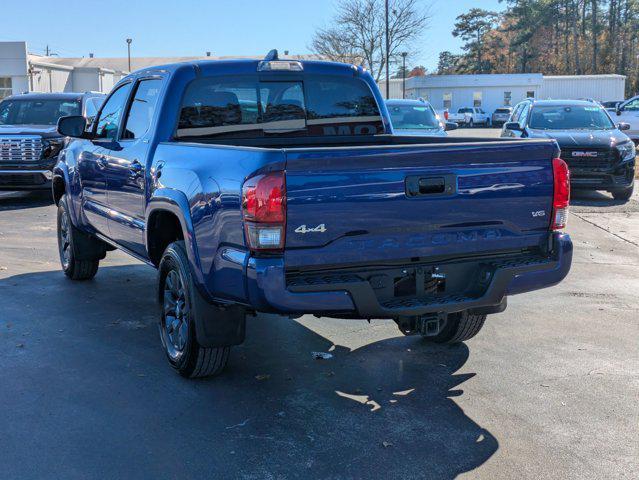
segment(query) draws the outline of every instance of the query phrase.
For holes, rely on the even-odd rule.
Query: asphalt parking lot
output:
[[[603,193],[575,194],[568,228],[576,247],[571,275],[558,287],[511,298],[506,312],[489,318],[481,334],[460,347],[432,346],[415,337],[401,337],[393,322],[372,322],[305,317],[295,321],[275,316],[249,318],[246,344],[232,350],[228,371],[220,379],[187,381],[172,372],[162,355],[156,326],[155,271],[116,251],[109,254],[93,282],[71,283],[60,271],[55,240],[55,209],[47,195],[0,193],[0,457],[1,479],[204,478],[473,478],[596,479],[639,478],[639,336],[639,196],[622,205]],[[316,360],[310,353],[331,351],[332,359]],[[491,136],[495,130],[477,130],[473,134]],[[454,135],[468,136],[469,130],[457,130]]]

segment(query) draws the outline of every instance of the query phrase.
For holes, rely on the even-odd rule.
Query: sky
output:
[[[296,54],[310,53],[309,47],[313,33],[317,28],[329,26],[339,0],[106,0],[29,0],[27,9],[24,2],[4,2],[2,9],[3,25],[0,31],[0,41],[26,40],[30,52],[42,54],[47,46],[61,57],[87,56],[91,51],[97,57],[126,57],[126,38],[132,38],[132,56],[202,56],[209,50],[214,56],[253,55],[265,54],[272,48]],[[418,0],[422,7],[429,10],[432,18],[429,26],[413,49],[417,52],[408,62],[409,66],[424,65],[430,72],[436,69],[439,52],[445,50],[460,52],[461,41],[451,35],[456,16],[474,7],[501,11],[505,5],[497,0]]]

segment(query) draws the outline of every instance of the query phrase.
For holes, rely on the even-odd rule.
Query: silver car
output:
[[[495,110],[492,115],[492,125],[497,127],[499,127],[506,123],[509,119],[513,111],[512,107],[500,107]]]
[[[404,135],[427,136],[434,136],[438,137],[447,136],[446,131],[456,129],[457,124],[440,119],[430,104],[423,100],[395,100],[391,99],[386,101],[386,105],[389,112],[393,129],[398,134]]]

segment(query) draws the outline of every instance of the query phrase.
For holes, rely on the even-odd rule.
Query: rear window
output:
[[[469,108],[462,108],[458,110],[459,115],[460,114],[469,113],[473,113],[473,109]]]
[[[508,114],[510,113],[510,109],[504,108],[497,108],[495,111],[495,113]]]
[[[249,138],[269,136],[323,136],[346,135],[372,135],[384,132],[383,123],[377,104],[369,87],[364,81],[354,78],[330,76],[315,76],[297,81],[261,81],[255,76],[242,76],[206,77],[193,81],[187,88],[183,100],[176,134],[177,138],[202,137],[229,138]]]
[[[440,129],[440,123],[431,107],[427,105],[393,105],[391,104],[387,106],[391,119],[394,129],[416,130],[427,129]]]

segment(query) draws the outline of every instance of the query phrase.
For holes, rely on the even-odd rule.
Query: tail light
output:
[[[279,171],[256,176],[249,179],[244,183],[242,193],[242,211],[247,244],[251,251],[256,252],[281,253],[284,247],[286,223],[286,184],[284,172]]]
[[[446,110],[444,112],[444,117],[447,122],[449,118],[449,112],[450,111]]]
[[[556,158],[552,160],[554,183],[552,219],[551,230],[559,230],[565,228],[567,221],[568,211],[570,196],[570,178],[567,164],[560,158]]]

